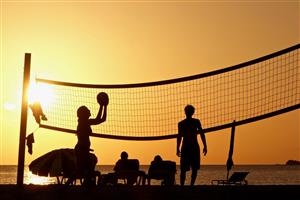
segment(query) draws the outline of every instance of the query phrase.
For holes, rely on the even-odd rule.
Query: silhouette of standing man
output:
[[[191,185],[194,185],[197,176],[197,172],[200,168],[200,149],[197,138],[197,135],[200,134],[203,145],[204,145],[203,149],[204,157],[207,153],[207,148],[205,135],[201,126],[200,119],[191,118],[195,111],[195,108],[191,105],[187,105],[185,108],[186,119],[185,119],[178,123],[177,151],[177,154],[180,158],[180,166],[181,170],[180,177],[180,184],[183,186],[185,182],[186,172],[192,169],[191,180]],[[179,149],[181,144],[181,150]],[[182,140],[182,145],[181,143]]]

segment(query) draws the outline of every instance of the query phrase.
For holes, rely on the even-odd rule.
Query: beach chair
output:
[[[76,176],[69,174],[62,174],[61,179],[58,175],[57,178],[58,184],[66,184],[71,177],[72,177],[73,180],[67,184],[71,185],[76,185],[77,181],[78,180],[81,186],[82,184],[83,186],[85,177],[81,175],[74,175]],[[100,184],[101,180],[101,172],[96,170],[92,172],[91,176],[91,180],[93,184],[98,185]]]
[[[212,185],[242,185],[247,185],[248,183],[246,179],[245,180],[246,176],[250,173],[248,172],[234,172],[228,179],[224,180],[213,180],[211,181]]]
[[[148,171],[147,179],[148,183],[148,185],[151,185],[151,179],[160,180],[162,180],[161,185],[174,185],[175,183],[176,166],[176,162],[164,160],[165,161],[155,162],[152,161]]]
[[[145,183],[145,172],[140,170],[139,169],[139,161],[136,159],[128,159],[122,164],[122,168],[114,172],[116,173],[113,173],[114,178],[116,181],[117,184],[118,182],[118,180],[123,180],[124,184],[129,185],[144,185]]]

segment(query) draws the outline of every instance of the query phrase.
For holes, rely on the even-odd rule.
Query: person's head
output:
[[[89,119],[89,118],[91,115],[90,110],[85,106],[80,106],[77,110],[77,115],[78,119],[84,120],[85,119]]]
[[[154,158],[154,161],[157,162],[161,162],[162,160],[161,156],[160,155],[156,155]]]
[[[123,151],[120,156],[122,160],[127,160],[128,158],[128,153],[124,151]]]
[[[195,112],[195,108],[191,105],[187,105],[184,110],[187,117],[192,117],[192,116],[194,113]]]

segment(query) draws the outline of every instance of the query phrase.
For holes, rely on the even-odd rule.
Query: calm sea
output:
[[[246,179],[247,179],[249,184],[254,185],[300,185],[300,166],[298,165],[293,166],[283,165],[236,165],[231,172],[234,171],[246,171],[250,172]],[[218,179],[226,179],[227,172],[226,170],[226,166],[216,165],[203,165],[200,170],[196,181],[196,185],[211,185],[211,180]],[[0,184],[16,184],[17,166],[4,165],[6,166],[0,166]],[[41,177],[34,175],[29,171],[28,166],[26,166],[24,172],[24,184],[56,184],[56,177]],[[106,165],[104,166],[97,166],[97,170],[98,170],[103,174],[110,172],[112,172],[113,166],[111,165]],[[179,166],[177,166],[176,184],[179,184],[179,175],[180,171]],[[139,167],[146,172],[148,171],[148,165],[143,165]],[[190,183],[190,173],[187,173],[186,185]],[[154,180],[150,183],[157,186],[160,182]]]

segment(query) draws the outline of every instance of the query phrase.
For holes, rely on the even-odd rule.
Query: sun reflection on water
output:
[[[35,175],[30,172],[28,172],[24,177],[24,183],[27,184],[42,185],[55,184],[56,182],[56,178],[54,177],[44,177]]]

